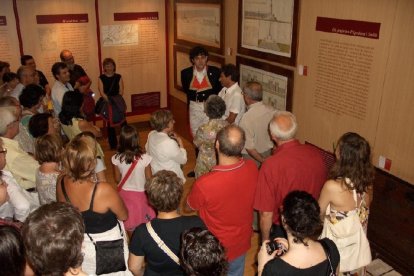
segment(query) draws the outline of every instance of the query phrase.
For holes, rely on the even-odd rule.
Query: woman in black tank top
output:
[[[82,268],[87,274],[95,274],[96,270],[95,247],[89,236],[95,241],[104,241],[120,239],[126,236],[123,229],[118,226],[118,220],[125,220],[128,216],[127,210],[122,200],[116,191],[109,183],[103,182],[98,183],[94,179],[94,170],[96,163],[96,140],[88,136],[82,135],[77,135],[66,146],[63,158],[64,175],[58,180],[57,191],[57,200],[60,202],[67,202],[71,204],[81,212],[85,225],[85,233],[84,246],[81,248],[85,256]],[[125,265],[127,259],[128,253],[126,241],[124,242],[125,256]],[[128,269],[125,275],[130,275]]]

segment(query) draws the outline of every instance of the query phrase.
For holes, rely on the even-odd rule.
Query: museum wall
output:
[[[413,63],[406,61],[413,60],[414,51],[412,48],[414,36],[410,30],[414,23],[414,3],[409,0],[398,0],[392,1],[384,0],[352,1],[328,0],[300,1],[297,59],[296,66],[273,62],[237,53],[238,37],[238,0],[225,0],[224,5],[224,21],[225,27],[224,50],[221,55],[227,62],[236,63],[236,56],[246,57],[290,70],[294,73],[292,111],[297,115],[300,126],[298,136],[301,140],[309,142],[327,151],[331,151],[338,138],[344,133],[350,131],[357,132],[369,140],[373,148],[373,161],[376,166],[410,183],[414,183],[414,171],[411,166],[414,161],[414,115],[409,109],[414,100],[414,84],[410,79],[414,72]],[[378,37],[350,35],[315,30],[317,17],[352,20],[360,24],[379,24]],[[169,48],[170,59],[169,66],[169,78],[174,80],[174,25],[170,19],[169,32],[170,41]],[[170,86],[170,95],[185,102],[185,94],[176,89],[172,80]],[[308,75],[298,75],[299,65],[305,66]],[[169,8],[172,19],[174,12],[174,2],[170,1]]]
[[[44,72],[51,85],[53,85],[54,79],[51,73],[51,67],[59,58],[60,51],[64,49],[72,50],[76,63],[82,65],[92,81],[92,89],[95,93],[95,99],[99,98],[97,86],[100,73],[102,60],[107,57],[113,58],[117,64],[117,72],[123,76],[125,87],[124,95],[127,105],[127,111],[133,114],[139,113],[148,106],[142,106],[142,99],[156,101],[157,108],[167,106],[167,53],[166,10],[165,1],[125,0],[112,1],[108,0],[61,0],[57,1],[39,0],[0,0],[0,60],[10,61],[12,71],[16,71],[20,64],[19,60],[20,54],[29,54],[35,57],[38,69]]]

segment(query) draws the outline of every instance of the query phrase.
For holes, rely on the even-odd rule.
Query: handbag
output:
[[[337,276],[336,274],[336,270],[334,270],[330,257],[330,253],[329,249],[327,245],[323,240],[319,240],[319,241],[323,248],[327,257],[327,258],[329,265],[326,276]]]
[[[126,269],[124,254],[124,244],[123,233],[118,220],[117,222],[122,238],[120,239],[108,241],[94,241],[90,235],[86,233],[94,245],[96,252],[96,274],[98,275],[111,273],[121,271],[125,271]]]
[[[171,250],[163,241],[154,230],[151,224],[151,221],[146,223],[146,227],[149,233],[153,239],[157,244],[160,249],[166,254],[178,265],[180,265],[180,263],[179,259],[175,253],[171,251]]]
[[[345,272],[354,270],[368,265],[372,260],[371,252],[368,240],[364,231],[357,212],[352,212],[351,215],[333,224],[327,217],[325,217],[323,229],[320,238],[330,238],[336,245],[340,254],[340,272]],[[356,191],[353,189],[355,203],[356,201]],[[330,205],[328,205],[327,214],[330,214]],[[356,206],[356,210],[358,210],[359,206]]]

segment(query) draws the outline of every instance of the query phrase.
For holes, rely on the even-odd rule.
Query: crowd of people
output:
[[[37,69],[33,56],[25,55],[21,58],[22,66],[13,74],[7,62],[0,62],[0,264],[0,275],[244,275],[246,255],[250,248],[253,229],[258,229],[262,243],[258,256],[258,275],[364,275],[366,266],[372,260],[366,233],[370,206],[372,199],[374,171],[369,143],[357,133],[349,132],[340,137],[335,148],[336,163],[329,172],[319,149],[311,145],[300,143],[296,138],[298,123],[293,113],[277,110],[263,102],[263,90],[260,82],[250,81],[240,88],[238,68],[230,63],[220,69],[208,64],[208,51],[199,45],[189,51],[192,66],[181,71],[181,81],[188,100],[189,125],[197,155],[194,171],[185,176],[182,167],[189,159],[182,139],[174,130],[175,121],[171,111],[163,109],[152,112],[150,119],[151,128],[145,146],[141,148],[138,131],[124,119],[107,126],[109,148],[115,151],[111,159],[117,189],[108,180],[103,150],[98,140],[103,132],[90,121],[96,111],[91,104],[91,81],[82,66],[75,64],[73,54],[68,50],[63,50],[51,70],[56,82],[51,87],[42,72]],[[115,60],[107,57],[103,62],[104,75],[99,76],[98,87],[102,100],[110,106],[115,105],[124,92],[122,76],[116,72]],[[189,177],[196,177],[188,193],[184,197],[184,185]],[[118,138],[115,126],[121,126]],[[182,215],[192,211],[198,215]]]

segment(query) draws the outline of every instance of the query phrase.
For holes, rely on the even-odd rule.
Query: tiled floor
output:
[[[372,262],[367,268],[368,275],[377,276],[395,276],[402,275],[396,271],[389,265],[380,259],[376,259],[372,261]]]

